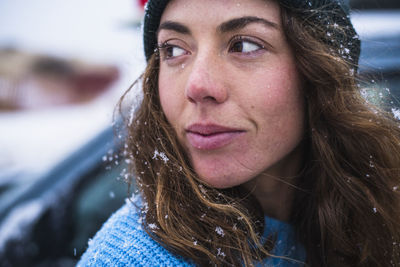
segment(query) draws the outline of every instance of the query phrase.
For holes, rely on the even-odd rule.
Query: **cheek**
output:
[[[184,95],[177,83],[176,80],[171,79],[163,80],[160,74],[159,83],[159,99],[162,111],[166,117],[167,121],[173,128],[178,139],[183,143],[183,137],[184,133],[181,128],[184,126],[188,116],[186,108],[185,99]]]
[[[250,86],[258,89],[256,94],[248,95],[249,102],[256,103],[252,106],[257,106],[261,108],[258,110],[266,115],[282,117],[285,117],[285,113],[290,112],[304,112],[304,105],[302,85],[301,81],[297,72],[294,68],[288,68],[278,68],[275,70],[263,75],[258,75],[259,79],[254,79]]]
[[[177,97],[177,92],[173,91],[174,86],[166,81],[165,83],[166,77],[160,73],[159,78],[158,89],[159,87],[159,98],[161,106],[162,109],[169,122],[173,125],[177,122],[175,122],[176,119],[174,114],[177,109],[178,100]]]
[[[276,150],[288,151],[292,149],[302,138],[304,130],[305,110],[305,103],[303,93],[302,84],[296,71],[289,69],[284,70],[280,69],[276,73],[269,73],[268,82],[264,87],[260,87],[258,98],[253,98],[259,108],[257,116],[259,124],[258,127],[263,136],[261,141],[270,146],[274,146]],[[264,147],[263,143],[258,145]]]

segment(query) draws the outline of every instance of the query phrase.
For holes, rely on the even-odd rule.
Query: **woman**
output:
[[[193,265],[210,266],[400,266],[399,246],[400,236],[399,196],[400,136],[398,125],[390,116],[369,105],[360,95],[355,82],[360,43],[344,8],[338,1],[208,0],[151,0],[147,6],[144,24],[144,43],[148,66],[142,78],[144,96],[140,107],[128,124],[127,152],[134,163],[132,169],[141,195],[127,204],[110,219],[90,243],[89,248],[80,261],[79,266],[186,266]]]

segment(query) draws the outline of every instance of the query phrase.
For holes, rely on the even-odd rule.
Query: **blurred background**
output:
[[[140,22],[143,11],[139,1],[131,0],[108,1],[104,0],[87,0],[83,1],[73,0],[36,0],[32,1],[16,0],[0,0],[0,170],[0,178],[5,169],[11,172],[25,172],[31,175],[41,173],[86,142],[99,130],[110,124],[113,108],[121,95],[138,76],[143,69],[144,63],[142,44],[140,37]]]
[[[134,189],[128,190],[125,181],[130,178],[127,169],[128,162],[123,159],[124,148],[117,140],[123,138],[114,133],[112,125],[114,109],[119,98],[144,70],[145,64],[141,35],[141,25],[145,1],[141,0],[30,0],[0,0],[0,266],[74,266],[87,245],[88,241],[111,213],[117,209]],[[351,0],[347,1],[353,8],[351,18],[363,42],[360,71],[365,80],[359,84],[366,97],[378,104],[385,104],[388,110],[400,118],[400,0]]]
[[[70,205],[71,199],[78,199],[79,195],[70,193],[84,190],[85,177],[109,188],[104,192],[93,184],[94,195],[107,196],[106,209],[97,200],[85,201],[91,197],[83,196],[82,205],[95,205],[96,219],[75,220],[98,228],[100,224],[95,222],[107,217],[111,211],[119,206],[127,195],[124,183],[116,180],[120,173],[112,174],[102,182],[95,173],[97,169],[106,170],[103,159],[113,157],[114,135],[110,129],[115,106],[119,98],[143,71],[145,65],[140,26],[144,11],[144,1],[136,0],[67,0],[0,0],[0,266],[71,266],[85,247],[71,244],[87,243],[88,235],[84,234],[81,242],[66,218],[80,218],[65,211]],[[86,146],[96,139],[96,145],[91,148]],[[85,226],[78,225],[81,232],[85,233]],[[49,206],[55,207],[55,211],[49,212]],[[53,171],[61,164],[61,170]],[[72,158],[73,162],[68,164],[68,158]]]

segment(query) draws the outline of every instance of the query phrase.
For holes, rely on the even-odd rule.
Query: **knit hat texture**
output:
[[[324,41],[330,44],[332,48],[336,49],[341,56],[355,65],[355,69],[357,68],[360,52],[360,41],[356,32],[350,20],[348,6],[342,3],[342,0],[279,0],[280,4],[286,7],[302,13],[311,19],[313,23],[327,27],[327,35]],[[157,32],[162,14],[169,1],[170,0],[149,0],[146,6],[143,29],[143,36],[145,55],[147,62],[157,47]],[[310,12],[316,12],[313,14],[310,17]],[[335,31],[335,29],[340,29]]]

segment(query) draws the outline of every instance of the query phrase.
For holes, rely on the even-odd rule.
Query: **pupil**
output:
[[[168,47],[166,50],[167,57],[172,57],[173,55],[173,47]]]
[[[233,45],[233,49],[231,49],[235,52],[241,52],[243,49],[243,43],[241,42],[237,42]]]

